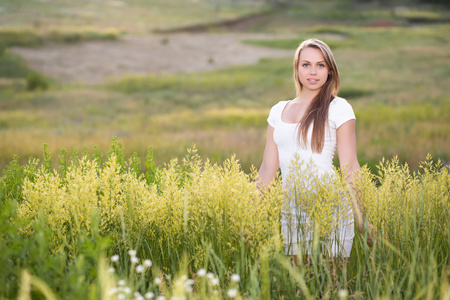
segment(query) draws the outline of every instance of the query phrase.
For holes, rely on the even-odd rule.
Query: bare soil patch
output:
[[[180,73],[206,71],[236,65],[255,64],[262,58],[289,57],[293,56],[295,48],[291,51],[272,49],[244,44],[240,41],[247,39],[268,39],[292,37],[292,35],[229,33],[228,33],[179,33],[175,34],[157,34],[146,36],[125,36],[119,41],[97,41],[81,42],[73,44],[49,44],[36,48],[28,48],[14,47],[9,50],[24,58],[30,67],[42,73],[66,83],[73,83],[94,84],[110,79],[119,78],[125,75],[162,74]]]

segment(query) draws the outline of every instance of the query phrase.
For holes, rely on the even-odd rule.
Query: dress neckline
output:
[[[283,109],[281,111],[280,115],[280,119],[281,123],[288,125],[297,125],[300,123],[292,123],[283,121],[283,119],[282,117],[287,105],[293,101],[294,100],[296,99],[290,99],[292,100],[287,100],[284,105]],[[330,105],[334,103],[333,102],[339,97],[335,96],[333,99],[332,101],[331,99]]]
[[[283,121],[283,112],[285,111],[286,107],[289,103],[293,101],[294,100],[288,100],[284,105],[283,109],[281,110],[280,117],[281,123],[288,125],[297,125],[300,123],[292,123]]]

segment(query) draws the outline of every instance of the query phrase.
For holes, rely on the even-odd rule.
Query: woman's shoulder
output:
[[[342,105],[346,105],[346,104],[350,105],[348,101],[344,98],[336,96],[331,102],[331,105],[335,106],[338,105],[336,106]]]
[[[281,120],[281,115],[284,109],[284,108],[289,101],[290,100],[286,100],[284,101],[280,101],[271,108],[270,111],[268,119],[268,123],[273,127],[275,127]]]
[[[282,100],[284,101],[280,101],[274,105],[273,105],[271,109],[274,110],[280,109],[284,109],[284,108],[286,105],[290,100]]]
[[[342,124],[347,121],[351,119],[356,119],[355,114],[351,105],[346,99],[339,97],[335,97],[330,104],[329,111],[329,120],[335,123],[337,128]]]
[[[290,100],[283,100],[285,101],[280,101],[271,107],[270,114],[281,114],[284,109],[284,108],[286,105]]]
[[[352,106],[351,105],[346,99],[339,97],[336,96],[331,102],[330,105],[330,110],[352,110]]]

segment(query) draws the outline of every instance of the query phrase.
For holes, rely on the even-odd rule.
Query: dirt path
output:
[[[266,48],[242,44],[240,41],[246,39],[284,38],[288,36],[264,34],[253,34],[231,33],[223,34],[201,33],[178,33],[180,34],[140,36],[125,36],[119,41],[94,41],[71,44],[48,44],[38,48],[22,48],[16,47],[9,49],[24,58],[32,68],[64,82],[71,83],[77,82],[88,84],[98,83],[111,78],[119,78],[127,74],[134,75],[150,73],[162,74],[206,71],[235,65],[254,64],[261,58],[282,57],[291,57],[294,50],[287,51]]]

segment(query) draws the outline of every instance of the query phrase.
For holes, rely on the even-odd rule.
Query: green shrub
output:
[[[0,57],[0,77],[7,78],[25,78],[30,71],[27,65],[21,57],[12,53],[5,51]],[[0,50],[1,52],[1,45]]]
[[[73,30],[67,30],[54,29],[47,32],[43,32],[27,28],[15,27],[2,27],[0,30],[0,40],[6,47],[15,46],[32,47],[41,45],[45,42],[49,41],[63,43],[69,43],[87,40],[116,40],[119,38],[119,34],[116,30],[106,29],[108,30],[103,30],[91,28],[83,28],[83,27]]]
[[[0,30],[0,39],[4,44],[6,46],[34,46],[42,44],[43,40],[41,36],[35,31],[29,29],[23,28],[14,28],[2,27]]]
[[[4,42],[0,41],[0,59],[6,52],[6,46]]]
[[[375,92],[369,90],[365,90],[353,87],[344,87],[339,89],[339,96],[344,98],[347,99],[352,99],[370,95],[371,95]]]
[[[27,90],[31,91],[40,90],[47,90],[49,87],[49,82],[47,78],[43,75],[37,72],[32,72],[27,75]]]

